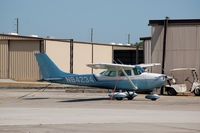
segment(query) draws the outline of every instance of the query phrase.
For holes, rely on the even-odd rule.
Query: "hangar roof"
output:
[[[17,35],[7,34],[0,34],[0,40],[41,40],[44,38],[29,36],[25,36],[19,35],[15,34]]]
[[[55,41],[68,42],[71,40],[69,39],[57,39],[47,38],[32,36],[27,36],[15,34],[16,35],[8,34],[1,34],[0,32],[0,40],[41,40],[39,41],[46,40]],[[124,47],[129,48],[133,48],[134,46],[127,45],[123,45],[109,44],[103,43],[89,42],[75,41],[74,39],[74,43],[87,44],[102,45],[109,46]]]
[[[200,19],[169,19],[168,22],[168,24],[181,25],[200,25]],[[164,23],[165,19],[161,20],[149,20],[149,26],[158,25],[164,25]]]

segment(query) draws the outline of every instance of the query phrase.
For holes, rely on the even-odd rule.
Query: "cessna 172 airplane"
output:
[[[109,94],[110,97],[117,100],[124,100],[122,99],[126,98],[129,100],[131,100],[138,95],[137,94],[136,91],[148,91],[152,94],[148,94],[145,98],[152,100],[156,100],[160,97],[158,95],[154,93],[156,88],[159,88],[163,86],[166,78],[166,76],[161,74],[151,73],[145,72],[143,68],[154,66],[160,64],[146,64],[134,65],[114,64],[108,63],[90,64],[86,65],[94,69],[106,69],[106,70],[99,74],[88,74],[80,75],[76,74],[66,73],[60,70],[46,54],[44,54],[40,53],[35,55],[43,78],[43,80],[50,82],[56,83],[76,85],[85,86],[95,87],[107,89],[113,89],[114,91],[113,93]]]

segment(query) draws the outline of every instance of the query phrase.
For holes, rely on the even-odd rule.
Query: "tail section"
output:
[[[46,54],[38,53],[39,54],[35,54],[40,70],[42,74],[42,76],[44,80],[59,79],[63,78],[69,75],[72,75],[68,73],[66,73],[64,72],[59,69],[55,64]]]

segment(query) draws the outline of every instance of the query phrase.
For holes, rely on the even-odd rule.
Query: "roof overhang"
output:
[[[169,19],[168,22],[169,25],[200,25],[200,19]],[[165,19],[161,20],[149,20],[149,25],[148,23],[149,26],[160,25],[164,25],[164,23]]]
[[[151,40],[152,37],[140,37],[140,40],[143,41],[147,40]]]

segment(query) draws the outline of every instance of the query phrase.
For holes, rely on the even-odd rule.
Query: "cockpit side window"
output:
[[[125,70],[126,74],[129,76],[131,76],[132,75],[131,70]]]
[[[118,72],[118,76],[125,76],[123,72],[120,70]]]
[[[126,74],[129,76],[133,75],[132,74],[131,70],[125,70]],[[118,72],[118,76],[125,76],[123,72],[121,71],[123,70],[119,70]]]
[[[105,75],[103,74],[107,71],[103,71],[99,74],[101,75]]]
[[[116,71],[112,70],[108,70],[106,71],[105,71],[101,73],[100,74],[104,76],[115,77],[116,77]]]
[[[112,77],[116,77],[116,71],[110,71],[109,75],[108,76]]]
[[[111,71],[107,71],[102,75],[107,76],[108,76],[110,72]]]

